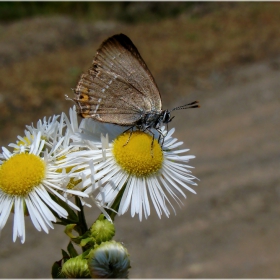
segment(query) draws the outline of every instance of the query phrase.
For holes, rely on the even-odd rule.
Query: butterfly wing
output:
[[[132,125],[140,119],[146,111],[161,111],[161,101],[160,94],[153,77],[138,51],[129,38],[123,34],[119,34],[111,37],[102,43],[93,61],[92,66],[87,73],[82,75],[75,90],[75,100],[79,106],[78,110],[82,117],[92,118],[102,122],[114,123],[121,125]]]

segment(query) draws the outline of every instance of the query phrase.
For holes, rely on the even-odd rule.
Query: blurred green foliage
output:
[[[79,18],[94,20],[118,20],[131,23],[142,21],[154,21],[163,18],[175,16],[187,10],[194,5],[200,5],[196,2],[0,2],[0,22],[6,22],[15,21],[15,20],[37,16],[64,15],[70,15]]]

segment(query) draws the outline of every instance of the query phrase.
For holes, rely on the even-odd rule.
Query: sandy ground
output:
[[[167,79],[161,71],[155,76],[159,84],[165,83],[163,90],[170,93],[163,95],[163,104],[168,104],[169,108],[198,99],[202,105],[200,109],[176,112],[172,125],[176,128],[175,136],[184,142],[184,147],[190,148],[190,153],[197,156],[191,163],[195,168],[192,173],[200,179],[196,189],[197,195],[187,193],[188,197],[182,208],[176,207],[177,214],[167,218],[158,219],[154,210],[148,219],[141,222],[127,214],[116,219],[116,232],[115,240],[122,241],[130,253],[132,267],[129,278],[271,278],[280,278],[280,247],[279,243],[280,227],[279,219],[280,209],[280,179],[279,175],[280,157],[279,141],[280,137],[279,123],[280,119],[280,56],[270,55],[259,60],[221,70],[216,70],[200,77],[196,87],[189,87],[186,80]],[[60,258],[60,249],[65,249],[68,241],[63,232],[63,227],[57,226],[48,235],[36,231],[30,221],[26,218],[27,228],[27,240],[23,246],[20,242],[12,243],[12,218],[11,216],[0,238],[0,278],[49,278],[52,263]],[[16,130],[5,125],[1,133],[2,145],[14,140],[17,134],[22,134],[23,128]],[[89,222],[94,220],[98,214],[97,209],[87,210]],[[187,95],[175,95],[179,88],[188,88]],[[176,71],[183,76],[185,64],[177,66]],[[61,107],[54,107],[55,113],[59,115]],[[120,31],[117,27],[113,27],[112,34]],[[64,111],[70,105],[64,101]],[[14,62],[10,61],[6,66],[11,67]],[[27,124],[37,119],[29,119]],[[15,111],[15,116],[20,117]]]

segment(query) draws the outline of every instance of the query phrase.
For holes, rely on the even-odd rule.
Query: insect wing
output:
[[[144,112],[154,110],[161,111],[161,98],[153,77],[147,67],[136,48],[127,36],[121,34],[111,37],[103,42],[98,50],[93,62],[92,66],[87,73],[82,75],[75,90],[76,96],[74,100],[78,103],[80,114],[84,117],[89,117],[99,121],[113,123],[123,125],[131,125],[141,118]]]

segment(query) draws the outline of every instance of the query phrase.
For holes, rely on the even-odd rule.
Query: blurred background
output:
[[[280,120],[280,2],[231,2],[227,3],[211,2],[0,2],[0,118],[1,146],[6,146],[24,134],[25,125],[35,124],[41,118],[68,112],[73,103],[64,99],[65,94],[73,96],[71,89],[75,87],[81,73],[87,71],[101,42],[111,35],[123,33],[129,36],[138,49],[154,76],[162,95],[163,109],[171,108],[196,100],[200,101],[201,109],[175,111],[175,117],[170,126],[176,128],[175,136],[197,157],[189,164],[196,167],[192,173],[200,179],[195,195],[187,193],[188,197],[181,209],[176,206],[177,214],[159,219],[154,211],[148,219],[141,222],[128,214],[116,218],[116,240],[124,243],[131,256],[130,278],[280,278],[280,202],[280,150],[279,146],[280,134],[279,124]],[[27,240],[24,245],[12,242],[12,215],[0,236],[0,278],[49,278],[53,262],[61,258],[61,249],[66,249],[68,241],[62,227],[58,225],[48,234],[36,231],[30,221],[26,219]],[[94,208],[87,211],[88,223],[93,222],[100,213]]]

